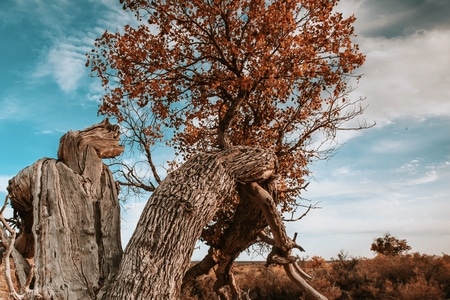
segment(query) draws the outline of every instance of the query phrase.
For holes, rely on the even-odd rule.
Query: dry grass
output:
[[[9,299],[9,293],[7,284],[5,276],[5,265],[3,261],[1,261],[0,268],[0,300],[4,300]],[[16,290],[18,287],[18,283],[15,277],[16,276],[12,276],[13,283],[15,284]],[[14,263],[13,259],[10,259],[11,267],[13,271],[14,269]]]
[[[328,262],[320,257],[314,257],[307,261],[301,262],[302,269],[315,276],[311,285],[331,300],[362,299],[398,299],[402,300],[443,299],[450,298],[450,255],[436,256],[416,254],[395,257],[381,256],[372,259],[354,258],[341,258]],[[270,300],[281,299],[285,300],[296,299],[306,299],[302,291],[290,282],[282,267],[276,266],[266,267],[263,262],[239,262],[232,268],[236,281],[242,291],[243,299],[255,299]],[[213,290],[215,276],[213,269],[209,274],[201,277],[196,284],[195,296],[183,297],[182,300],[218,299]],[[4,264],[0,264],[0,299],[9,299],[4,274]]]
[[[286,300],[295,299],[299,299],[303,294],[301,289],[291,283],[281,266],[273,266],[266,267],[264,262],[236,262],[233,268],[233,273],[236,281],[242,291],[243,299],[282,299]],[[213,269],[209,274],[201,277],[196,284],[196,295],[192,296],[183,296],[183,300],[217,299],[217,296],[213,290],[213,286],[215,278]]]
[[[309,283],[329,299],[345,300],[356,299],[377,299],[421,300],[450,299],[450,255],[436,256],[415,254],[394,257],[390,256],[379,256],[372,259],[342,257],[329,262],[320,257],[314,257],[307,261],[301,262],[301,267],[315,278]],[[242,290],[243,299],[307,299],[303,292],[290,282],[282,267],[275,266],[265,267],[263,263],[237,263],[233,269],[236,281]],[[212,289],[214,281],[214,272],[201,278],[196,287],[196,296],[183,298],[196,300],[205,299],[217,299]]]

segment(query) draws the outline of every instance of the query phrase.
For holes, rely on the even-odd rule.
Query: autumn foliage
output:
[[[378,254],[394,256],[403,254],[412,249],[407,243],[406,239],[399,239],[393,236],[388,232],[382,237],[376,238],[372,244],[370,250]]]
[[[274,149],[279,159],[281,176],[279,196],[282,201],[292,201],[298,196],[307,172],[307,164],[314,157],[319,155],[313,144],[335,136],[336,129],[362,112],[358,100],[353,102],[347,96],[351,88],[348,83],[354,72],[365,60],[352,38],[354,17],[345,18],[334,10],[338,0],[315,1],[255,0],[190,0],[142,1],[124,0],[124,8],[135,12],[139,25],[134,27],[127,25],[122,32],[105,32],[88,55],[88,63],[93,73],[101,79],[106,90],[99,112],[123,120],[130,117],[130,110],[146,109],[156,116],[144,129],[150,141],[166,136],[184,158],[199,151],[209,151],[235,145],[253,145]]]

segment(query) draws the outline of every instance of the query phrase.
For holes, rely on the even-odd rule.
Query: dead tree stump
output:
[[[119,145],[119,127],[106,121],[80,131],[69,132],[61,138],[59,147],[57,160],[48,158],[41,159],[21,171],[9,181],[8,190],[12,206],[20,219],[20,232],[15,245],[17,250],[26,258],[34,257],[35,271],[33,295],[47,299],[93,299],[104,282],[117,271],[122,255],[120,235],[120,207],[118,201],[118,191],[111,173],[103,163],[102,158],[113,157],[122,153],[123,147]]]

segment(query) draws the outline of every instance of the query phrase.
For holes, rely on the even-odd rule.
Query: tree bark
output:
[[[240,203],[236,209],[234,221],[224,234],[217,249],[215,250],[218,261],[216,271],[216,281],[214,284],[214,290],[222,300],[229,299],[239,299],[240,290],[236,283],[231,269],[236,258],[245,250],[256,241],[258,234],[268,225],[261,211],[256,204],[245,197],[241,197]]]
[[[46,299],[93,299],[104,281],[117,271],[122,253],[120,235],[120,209],[116,187],[111,172],[102,162],[102,158],[120,154],[124,150],[118,143],[118,127],[109,124],[107,120],[82,131],[70,132],[61,138],[58,154],[58,160],[46,158],[40,160],[21,171],[9,181],[8,190],[14,210],[20,216],[20,236],[28,236],[23,240],[20,250],[26,257],[34,257],[34,263],[36,268],[34,284],[34,297]]]
[[[233,299],[237,297],[240,291],[237,285],[233,286],[233,276],[231,270],[233,263],[238,256],[257,240],[258,234],[268,225],[260,209],[258,204],[242,195],[242,186],[240,183],[237,188],[240,200],[235,212],[232,222],[221,236],[217,244],[211,246],[207,254],[203,260],[190,268],[183,279],[183,294],[191,294],[195,289],[194,287],[196,278],[207,273],[215,266],[216,281],[214,285],[215,291],[224,299]]]
[[[227,150],[214,154],[199,154],[188,161],[180,168],[169,175],[156,190],[147,203],[141,216],[136,229],[125,251],[117,276],[100,296],[104,299],[175,299],[179,297],[182,280],[188,266],[195,244],[201,233],[202,229],[213,217],[222,201],[226,201],[235,190],[237,182],[263,182],[275,175],[276,159],[271,152],[258,149],[240,147]]]

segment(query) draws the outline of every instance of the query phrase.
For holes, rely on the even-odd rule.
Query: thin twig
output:
[[[312,209],[319,209],[322,207],[316,206],[319,204],[317,203],[313,205],[311,204],[308,206],[306,211],[300,216],[294,219],[293,216],[295,212],[296,211],[292,212],[292,215],[290,219],[287,219],[283,218],[283,221],[286,222],[295,222],[300,220],[306,216],[310,211]]]

